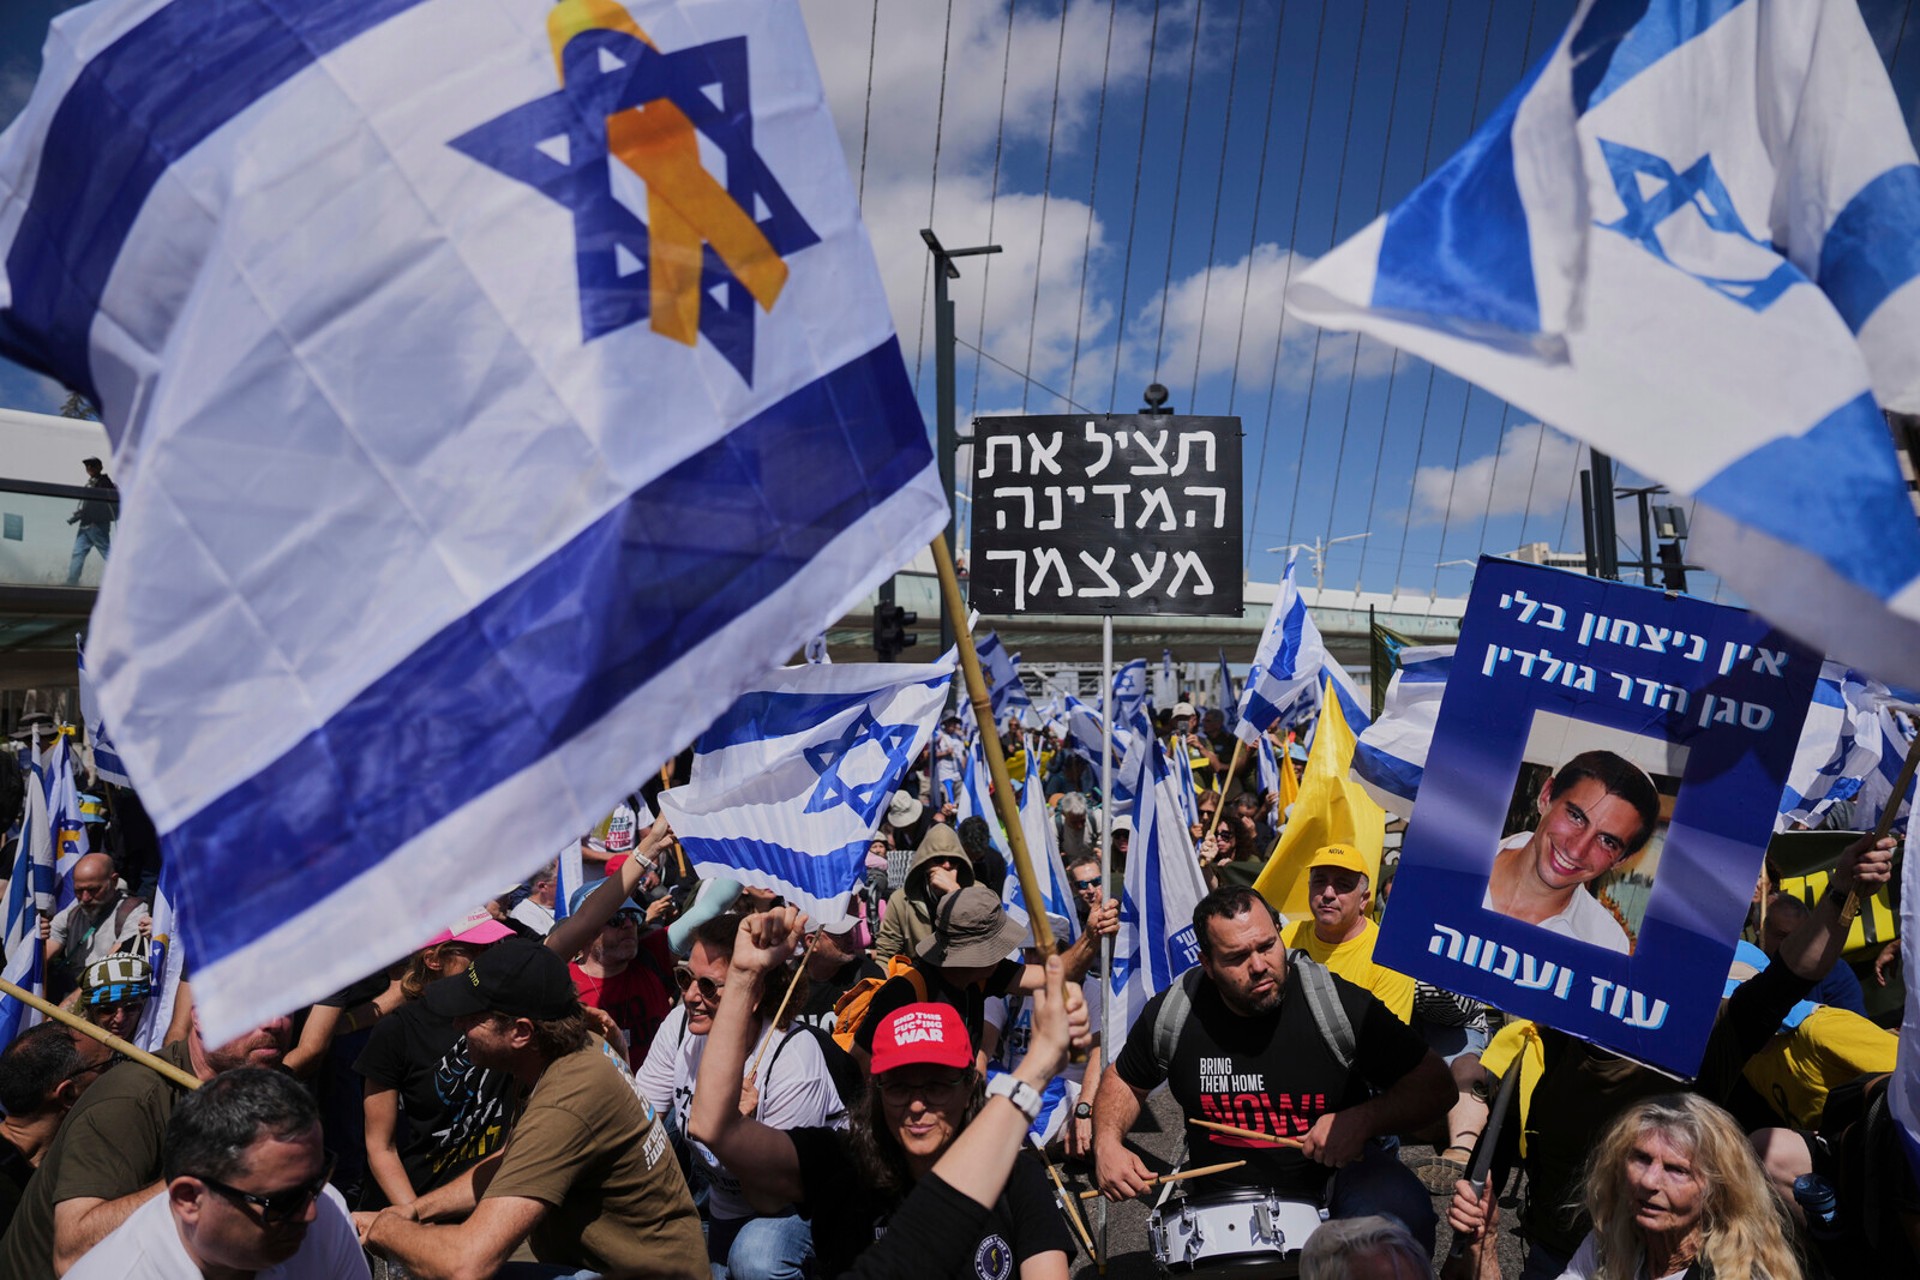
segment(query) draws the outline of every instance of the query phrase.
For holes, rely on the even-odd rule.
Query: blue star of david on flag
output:
[[[588,341],[650,318],[659,333],[677,332],[697,311],[697,328],[747,384],[753,383],[755,297],[768,308],[785,273],[774,263],[777,280],[765,280],[766,247],[781,259],[819,241],[754,147],[746,41],[739,36],[664,54],[621,30],[591,29],[574,36],[564,48],[562,88],[505,113],[453,140],[450,145],[478,162],[532,187],[572,212],[582,337]],[[736,208],[716,211],[708,194],[685,181],[700,159],[687,122],[725,158],[725,195]],[[610,130],[627,129],[629,145],[619,158],[648,184],[649,220],[644,221],[616,193]],[[682,257],[696,242],[700,258],[697,287]],[[664,299],[671,315],[655,314]]]
[[[897,781],[911,764],[911,751],[917,727],[911,724],[881,725],[869,709],[861,711],[848,736],[807,748],[803,755],[819,777],[804,811],[813,814],[844,804],[872,824],[889,801]],[[875,778],[864,782],[850,781],[841,775],[848,762],[870,744],[878,746],[885,756],[885,766],[879,769]]]

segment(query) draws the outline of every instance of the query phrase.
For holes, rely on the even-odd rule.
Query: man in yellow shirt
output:
[[[1291,925],[1284,936],[1287,948],[1306,951],[1310,957],[1343,978],[1369,991],[1404,1022],[1411,1023],[1415,986],[1411,978],[1372,962],[1379,927],[1365,915],[1371,895],[1367,864],[1359,852],[1350,846],[1335,844],[1318,849],[1308,866],[1310,917]]]

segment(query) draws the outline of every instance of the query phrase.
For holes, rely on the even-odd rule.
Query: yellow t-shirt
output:
[[[1864,1074],[1890,1072],[1895,1064],[1899,1036],[1847,1010],[1820,1005],[1793,1032],[1777,1035],[1746,1063],[1743,1076],[1779,1113],[1801,1128],[1817,1127],[1830,1089]]]
[[[1410,1025],[1415,991],[1414,980],[1401,973],[1375,964],[1372,959],[1379,928],[1372,920],[1365,921],[1362,933],[1350,940],[1333,946],[1322,942],[1314,935],[1312,919],[1306,919],[1291,925],[1284,938],[1289,950],[1305,950],[1310,957],[1344,979],[1368,990],[1402,1021]]]

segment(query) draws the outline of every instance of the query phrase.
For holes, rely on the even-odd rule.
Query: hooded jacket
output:
[[[919,943],[934,934],[933,919],[938,897],[928,884],[928,863],[947,857],[958,864],[957,875],[961,888],[974,883],[972,862],[953,828],[945,823],[935,823],[915,852],[903,885],[889,896],[871,955],[882,967],[895,955],[913,956]]]

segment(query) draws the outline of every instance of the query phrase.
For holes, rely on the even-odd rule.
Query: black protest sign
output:
[[[976,419],[972,451],[974,469],[970,604],[985,614],[1239,615],[1242,611],[1241,426],[1238,418],[1161,415],[1053,415]]]

